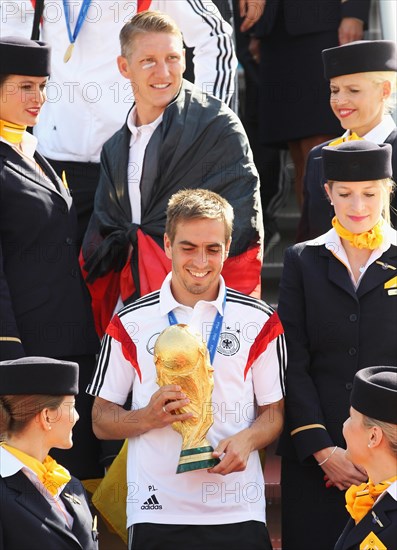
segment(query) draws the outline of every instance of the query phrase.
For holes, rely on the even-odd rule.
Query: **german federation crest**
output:
[[[221,354],[227,356],[231,356],[236,354],[240,348],[240,344],[238,339],[233,333],[229,332],[222,332],[220,335],[219,342],[217,347],[217,351]]]

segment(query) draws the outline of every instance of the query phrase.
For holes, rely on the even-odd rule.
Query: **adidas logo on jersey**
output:
[[[160,505],[155,495],[154,494],[146,501],[145,501],[141,507],[142,510],[158,510],[162,509],[162,505]]]

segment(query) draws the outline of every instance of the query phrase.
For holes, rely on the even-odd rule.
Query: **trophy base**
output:
[[[181,451],[180,457],[176,473],[178,474],[191,471],[211,468],[217,465],[221,461],[217,458],[214,458],[212,455],[213,450],[212,446],[205,446],[190,449],[186,449]]]

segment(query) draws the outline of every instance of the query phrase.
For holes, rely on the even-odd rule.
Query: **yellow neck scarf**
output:
[[[19,125],[6,121],[0,119],[0,136],[9,142],[15,144],[21,143],[24,133],[27,127]]]
[[[346,239],[354,248],[373,250],[378,248],[383,241],[383,232],[384,222],[383,218],[370,230],[359,234],[355,234],[347,230],[343,227],[335,216],[332,220],[332,225],[341,239]]]
[[[352,140],[364,140],[354,132],[349,135],[350,136],[345,137],[341,137],[329,143],[328,146],[336,146],[341,144],[342,143]]]
[[[53,497],[58,493],[60,487],[70,481],[71,477],[68,471],[48,455],[47,456],[42,463],[37,459],[3,442],[2,446],[22,462],[29,468],[36,473],[40,481]]]
[[[360,486],[352,485],[346,492],[346,507],[348,511],[357,524],[368,512],[373,506],[378,496],[386,490],[397,478],[397,475],[375,485],[370,480],[366,483],[362,483]]]

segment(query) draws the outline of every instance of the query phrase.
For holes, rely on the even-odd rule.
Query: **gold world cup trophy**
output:
[[[187,405],[177,410],[174,414],[178,414],[192,412],[192,417],[183,421],[177,421],[172,424],[172,428],[182,436],[182,448],[176,474],[177,473],[210,468],[219,463],[219,459],[212,456],[213,448],[205,437],[213,422],[211,399],[214,384],[212,368],[207,347],[200,334],[193,332],[186,324],[175,324],[165,329],[157,338],[154,348],[154,360],[157,372],[157,382],[160,386],[172,384],[179,385],[190,401]]]

